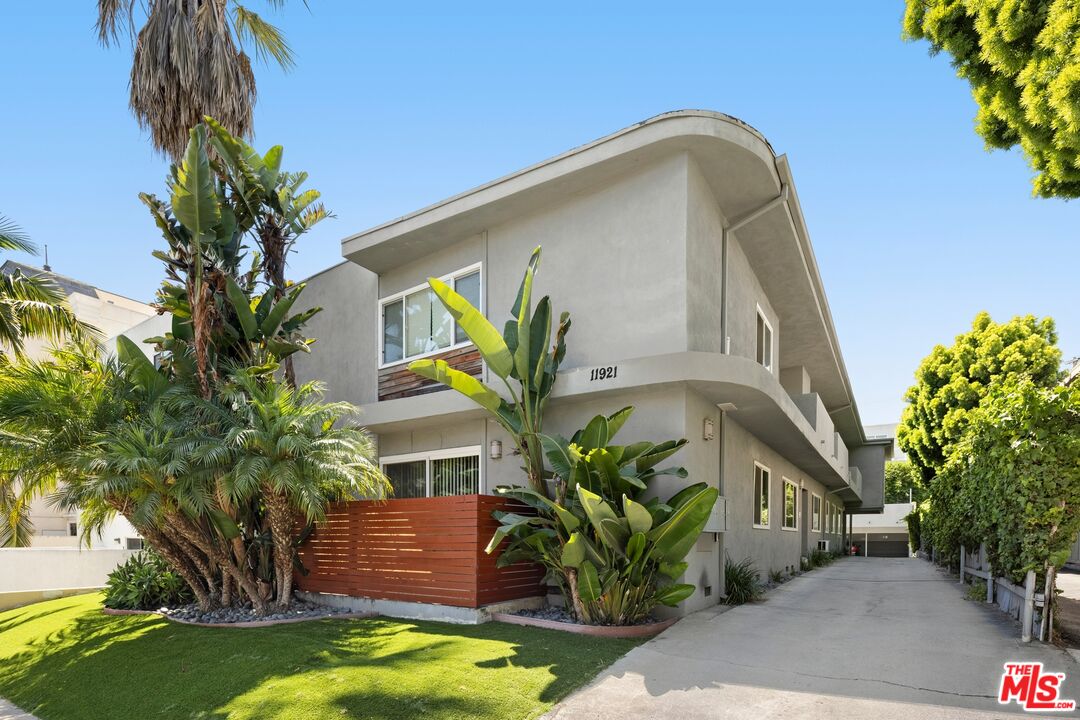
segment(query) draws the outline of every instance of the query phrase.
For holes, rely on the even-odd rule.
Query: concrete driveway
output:
[[[1062,698],[1080,700],[1080,668],[1068,654],[1052,646],[1019,643],[1018,625],[990,606],[966,600],[958,584],[923,559],[844,558],[831,566],[805,574],[769,593],[764,602],[732,608],[707,610],[687,617],[657,638],[633,650],[589,685],[552,710],[548,717],[560,720],[658,718],[693,720],[699,718],[983,718],[1023,712],[1017,705],[999,706],[995,697],[1005,661],[1042,660],[1045,670],[1068,673]]]

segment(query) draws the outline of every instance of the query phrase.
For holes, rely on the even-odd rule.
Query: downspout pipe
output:
[[[741,216],[731,223],[724,226],[721,233],[721,323],[722,354],[730,354],[730,339],[728,335],[728,258],[729,234],[742,228],[779,206],[787,203],[790,193],[788,184],[782,182],[779,195],[753,210]]]

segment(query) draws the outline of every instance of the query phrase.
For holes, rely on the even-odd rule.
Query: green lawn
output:
[[[317,621],[257,629],[209,629],[178,625],[153,616],[110,617],[100,613],[100,595],[93,594],[48,601],[0,613],[0,695],[46,720],[148,720],[156,718],[425,718],[491,718],[501,720],[536,717],[636,644],[628,640],[604,640],[497,623],[473,626],[386,619]]]

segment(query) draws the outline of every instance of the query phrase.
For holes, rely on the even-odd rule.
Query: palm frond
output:
[[[237,3],[233,5],[233,19],[237,34],[241,41],[249,41],[254,45],[256,58],[266,63],[271,57],[285,70],[291,69],[295,63],[292,51],[281,31],[276,27],[265,21],[256,13]]]
[[[16,224],[11,220],[2,214],[0,214],[0,249],[14,251],[25,252],[31,254],[37,254],[37,247],[30,239],[28,235]]]

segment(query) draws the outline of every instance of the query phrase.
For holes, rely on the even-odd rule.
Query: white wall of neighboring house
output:
[[[162,336],[171,331],[172,318],[170,314],[159,315],[155,314],[138,322],[134,325],[111,335],[103,344],[104,351],[109,354],[116,354],[117,340],[120,335],[124,335],[137,344],[148,358],[153,359],[155,352],[154,346],[142,342],[149,338]]]
[[[907,456],[895,441],[898,423],[885,423],[865,426],[865,432],[868,439],[879,439],[888,438],[894,440],[891,460],[896,461],[908,461]]]
[[[106,584],[109,573],[132,555],[134,551],[101,549],[83,550],[67,547],[35,547],[26,548],[0,548],[0,610],[56,597],[91,591],[102,587]]]
[[[866,531],[877,532],[895,532],[899,530],[907,532],[907,525],[904,519],[914,508],[914,503],[886,503],[882,513],[857,515],[853,515],[851,522],[855,533]]]

